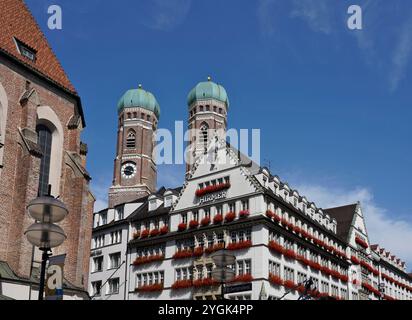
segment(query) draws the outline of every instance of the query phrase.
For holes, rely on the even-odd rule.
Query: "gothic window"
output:
[[[38,125],[36,129],[38,136],[38,143],[41,149],[43,155],[41,159],[40,172],[39,179],[38,196],[48,195],[48,190],[50,170],[51,149],[52,145],[52,132],[47,126],[43,125]]]
[[[131,130],[128,132],[126,144],[127,148],[135,148],[136,146],[136,134],[134,130]]]
[[[205,122],[200,128],[200,142],[204,145],[206,145],[208,140],[208,132],[209,128],[207,124]]]

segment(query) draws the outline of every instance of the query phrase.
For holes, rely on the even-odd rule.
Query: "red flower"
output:
[[[307,239],[309,235],[308,232],[302,229],[301,231],[301,235],[302,237]]]
[[[272,240],[273,241],[270,241],[268,245],[270,250],[273,251],[274,251],[280,254],[283,254],[284,250],[284,248],[279,244]]]
[[[345,283],[347,283],[349,279],[347,275],[341,274],[340,277],[341,281]]]
[[[275,214],[270,210],[267,210],[266,212],[266,216],[271,219],[272,219]]]
[[[189,227],[192,229],[197,228],[199,226],[199,222],[197,220],[193,220],[189,222]]]
[[[212,278],[207,278],[203,279],[198,279],[193,281],[193,286],[196,287],[205,287],[214,286],[218,285],[218,282]]]
[[[230,212],[226,214],[225,219],[226,222],[231,222],[236,218],[236,214],[232,212]]]
[[[224,244],[222,243],[218,243],[220,244],[217,244],[211,247],[206,248],[205,251],[208,254],[224,249]]]
[[[222,214],[218,214],[214,217],[213,222],[215,224],[219,224],[223,222],[223,218]]]
[[[249,210],[243,210],[239,212],[239,218],[247,218],[250,214]]]
[[[293,250],[287,249],[283,251],[283,253],[285,257],[292,259],[295,259],[296,258],[296,254]]]
[[[187,224],[183,223],[180,223],[178,226],[178,231],[179,231],[181,232],[186,230],[187,228]]]
[[[141,239],[147,238],[150,234],[149,230],[145,229],[147,230],[143,230],[140,235]]]
[[[249,282],[253,280],[253,278],[251,274],[243,274],[245,275],[240,275],[234,278],[231,282]]]
[[[278,223],[281,222],[281,218],[276,214],[274,214],[273,217],[274,222]]]
[[[365,241],[359,237],[355,237],[355,242],[366,249],[367,248],[369,247],[366,241]]]
[[[313,261],[310,261],[309,264],[310,267],[316,270],[320,270],[318,271],[322,270],[322,266],[318,263]]]
[[[140,231],[136,231],[133,235],[133,239],[137,239],[140,238]]]
[[[210,217],[204,217],[201,221],[201,225],[203,226],[207,226],[209,225],[211,221]]]
[[[282,218],[281,221],[280,221],[283,226],[285,227],[290,223],[286,220],[288,219]]]
[[[161,261],[164,259],[164,255],[162,254],[157,254],[159,255],[155,255],[147,256],[137,257],[133,263],[134,266],[137,266],[154,262]]]
[[[294,282],[290,280],[286,280],[285,282],[284,280],[284,286],[289,289],[294,290],[295,290],[297,286]]]
[[[353,264],[358,265],[360,264],[360,260],[355,256],[351,256],[351,260]]]
[[[193,253],[192,250],[188,249],[182,249],[184,250],[179,250],[173,255],[173,259],[184,259],[192,257]]]
[[[199,197],[203,196],[207,194],[216,192],[227,189],[231,187],[230,183],[224,183],[217,185],[213,185],[205,187],[206,188],[198,189],[196,192],[196,196]]]
[[[193,284],[191,280],[178,280],[171,286],[174,290],[187,288],[192,287]]]
[[[160,233],[159,229],[154,229],[150,231],[150,236],[153,237],[158,236]]]
[[[195,257],[199,257],[203,255],[204,251],[203,247],[196,247],[193,252],[193,256]]]
[[[272,283],[274,285],[278,286],[283,285],[283,281],[279,276],[271,274],[269,274],[269,279],[270,283]]]
[[[299,261],[303,264],[305,265],[309,265],[310,263],[310,261],[303,256],[302,255],[298,255],[297,254],[296,259]]]
[[[321,272],[327,275],[331,275],[332,274],[332,270],[327,267],[323,266],[322,268],[321,266]]]
[[[293,230],[296,234],[300,234],[302,230],[300,227],[296,226],[293,228]]]
[[[162,283],[158,283],[160,284],[155,284],[142,286],[136,289],[139,292],[151,292],[162,291],[164,287],[164,284]]]
[[[232,250],[232,251],[244,249],[249,248],[252,246],[252,242],[249,240],[247,241],[242,241],[235,243],[230,243],[227,247],[228,250]]]
[[[169,226],[163,226],[160,230],[160,234],[162,235],[167,234],[169,230],[168,227]]]

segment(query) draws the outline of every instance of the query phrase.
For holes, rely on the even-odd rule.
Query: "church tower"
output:
[[[216,136],[220,139],[226,137],[227,123],[227,114],[229,107],[229,100],[226,91],[224,87],[214,83],[209,76],[207,81],[198,83],[190,92],[188,96],[188,107],[189,119],[188,123],[189,135],[189,139],[186,157],[186,175],[187,175],[198,156],[207,151],[207,145],[211,138]]]
[[[156,99],[153,94],[144,90],[140,84],[138,89],[132,89],[127,91],[120,99],[118,105],[118,132],[116,156],[114,163],[114,173],[112,186],[109,191],[109,207],[112,208],[120,204],[135,200],[150,194],[156,191],[156,186],[157,172],[155,160],[153,154],[155,139],[155,135],[160,115],[160,108]]]

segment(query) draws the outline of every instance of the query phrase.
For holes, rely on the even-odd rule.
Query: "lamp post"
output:
[[[211,257],[216,267],[212,272],[212,278],[221,283],[221,299],[224,300],[225,288],[225,284],[233,279],[236,273],[232,269],[227,267],[228,265],[232,265],[236,262],[236,257],[225,250],[225,244],[223,249],[216,252]]]
[[[42,253],[42,258],[39,289],[39,300],[43,300],[45,281],[46,262],[51,254],[49,251],[53,248],[60,246],[66,238],[66,236],[62,228],[54,224],[62,221],[69,212],[63,202],[51,196],[51,187],[49,184],[49,190],[48,195],[36,198],[29,203],[27,207],[28,213],[36,222],[28,228],[25,234],[29,242],[33,245],[39,248]]]

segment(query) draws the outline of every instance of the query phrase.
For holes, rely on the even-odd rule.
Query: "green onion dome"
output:
[[[139,107],[151,111],[155,114],[158,119],[160,118],[160,107],[154,95],[150,92],[143,89],[140,84],[138,89],[132,89],[127,91],[120,99],[118,103],[118,113],[122,112],[126,108],[132,108]]]
[[[187,102],[190,107],[194,101],[208,100],[213,99],[225,103],[227,108],[229,107],[229,99],[226,91],[224,87],[213,82],[209,76],[207,81],[198,83],[190,92],[187,99]]]

